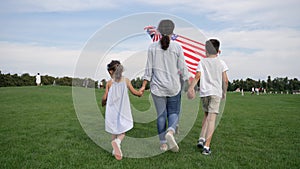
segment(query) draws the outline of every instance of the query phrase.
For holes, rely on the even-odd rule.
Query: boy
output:
[[[206,58],[201,59],[198,65],[196,74],[194,79],[190,85],[188,91],[188,98],[194,98],[195,94],[194,87],[200,79],[200,96],[204,113],[204,117],[202,123],[202,127],[200,135],[197,146],[202,149],[202,154],[207,155],[211,154],[210,145],[213,133],[214,133],[216,116],[219,112],[219,108],[221,100],[225,98],[226,93],[228,84],[228,79],[227,74],[228,68],[224,61],[221,60],[217,57],[220,52],[219,48],[221,43],[216,39],[211,39],[206,42],[205,46],[206,52]]]

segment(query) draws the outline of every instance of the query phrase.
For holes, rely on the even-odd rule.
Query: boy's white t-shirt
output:
[[[229,70],[225,62],[217,57],[213,57],[215,58],[204,58],[198,63],[197,72],[201,72],[200,83],[200,97],[204,97],[214,95],[221,97],[222,97],[222,73]]]

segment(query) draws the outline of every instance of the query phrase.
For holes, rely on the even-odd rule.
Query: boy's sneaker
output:
[[[198,148],[203,149],[205,144],[205,141],[203,139],[199,139],[197,145]]]
[[[211,153],[211,152],[210,148],[206,149],[208,148],[204,148],[202,152],[203,155],[210,155]]]

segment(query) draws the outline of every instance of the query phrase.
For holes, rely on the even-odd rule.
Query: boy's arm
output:
[[[139,97],[143,95],[143,92],[141,90],[137,91],[136,88],[135,90],[131,83],[129,79],[127,77],[126,79],[126,83],[128,88],[133,95],[138,96],[139,96]]]
[[[102,97],[102,106],[105,106],[107,101],[108,92],[112,82],[111,80],[106,83],[106,87],[105,92]]]
[[[226,94],[228,86],[228,77],[226,72],[225,70],[222,74],[222,98],[223,100],[226,96]]]

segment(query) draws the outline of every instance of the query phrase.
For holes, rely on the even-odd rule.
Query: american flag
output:
[[[205,45],[202,43],[191,39],[181,35],[175,34],[173,34],[171,38],[172,40],[177,42],[178,43],[182,46],[185,58],[185,61],[188,68],[188,70],[191,74],[192,77],[194,77],[196,73],[196,69],[201,58],[202,58],[206,57],[205,52]],[[155,26],[147,26],[144,28],[150,36],[153,42],[159,41],[161,39],[161,35]]]

